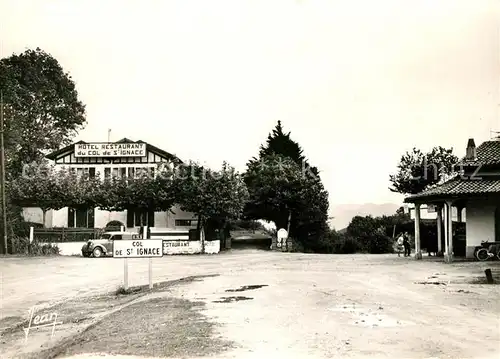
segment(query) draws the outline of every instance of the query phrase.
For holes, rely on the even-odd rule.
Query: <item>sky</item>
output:
[[[403,0],[385,1],[231,0],[53,1],[0,0],[0,57],[39,47],[54,56],[75,81],[80,98],[86,104],[88,124],[76,139],[91,142],[106,141],[110,128],[112,142],[124,137],[145,141],[187,160],[195,160],[216,168],[225,160],[242,172],[279,119],[301,146],[310,162],[320,169],[323,182],[330,195],[330,205],[353,203],[401,203],[403,196],[389,192],[389,174],[394,173],[401,155],[414,147],[429,151],[434,146],[454,147],[456,155],[463,156],[468,138],[474,138],[477,144],[489,139],[491,130],[500,130],[500,0]]]

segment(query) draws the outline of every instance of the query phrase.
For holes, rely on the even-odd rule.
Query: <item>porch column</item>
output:
[[[452,252],[453,254],[453,236],[452,223],[453,225],[452,218],[452,202],[446,202],[445,209],[445,232],[446,234],[445,239],[445,243],[446,247],[444,256],[445,262],[450,263],[453,259]]]
[[[438,240],[437,247],[437,253],[441,253],[442,251],[442,212],[443,208],[442,207],[438,207],[437,210],[437,242]]]
[[[445,203],[443,208],[444,212],[444,219],[443,217],[444,223],[444,244],[445,242],[444,257],[446,263],[448,257],[447,257],[449,249],[449,233],[448,229],[449,229],[448,223],[448,219],[449,217],[448,212],[449,212],[447,203]]]
[[[415,204],[415,259],[420,260],[418,259],[422,259],[421,247],[420,228],[420,204]]]
[[[452,261],[453,257],[453,229],[452,224],[453,226],[452,209],[452,203],[450,202],[448,202],[449,208],[449,234],[450,232],[449,241],[449,256],[450,262]]]

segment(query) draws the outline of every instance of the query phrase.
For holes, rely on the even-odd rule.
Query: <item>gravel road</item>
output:
[[[471,284],[488,266],[498,270],[498,263],[455,263],[451,265],[427,258],[421,261],[388,255],[325,255],[278,253],[254,250],[241,250],[217,255],[197,256],[176,256],[153,259],[154,281],[170,280],[193,275],[214,274],[220,275],[186,285],[172,288],[170,294],[176,297],[206,302],[203,313],[219,324],[220,335],[239,344],[239,348],[217,357],[232,358],[286,357],[291,358],[363,357],[380,358],[492,358],[500,354],[500,285]],[[3,258],[1,263],[2,285],[2,316],[25,316],[30,306],[115,289],[123,282],[123,260],[109,258],[89,259],[74,257],[49,258]],[[146,284],[148,280],[148,260],[130,259],[129,264],[130,285]],[[255,289],[241,288],[250,285],[263,286]]]

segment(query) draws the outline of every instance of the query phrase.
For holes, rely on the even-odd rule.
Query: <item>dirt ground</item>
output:
[[[491,268],[500,281],[500,262],[483,263],[471,262],[445,264],[433,258],[420,261],[389,255],[326,255],[279,253],[245,250],[237,253],[212,256],[166,257],[164,266],[155,261],[156,268],[171,269],[167,276],[210,274],[214,276],[170,284],[157,288],[151,294],[137,293],[132,295],[85,298],[59,305],[60,317],[64,324],[56,330],[55,338],[48,345],[41,340],[25,343],[22,327],[2,333],[2,346],[8,350],[9,357],[58,358],[87,358],[104,353],[116,355],[151,357],[173,357],[260,358],[264,357],[315,358],[495,358],[500,352],[500,286],[484,284],[484,268]],[[19,311],[12,301],[5,301],[9,306],[2,306],[3,317],[11,317],[0,322],[0,327],[11,326]],[[33,301],[19,292],[21,286],[3,286],[2,290],[10,290],[23,306]],[[37,301],[61,299],[56,285],[43,297],[38,297]],[[109,272],[102,276],[102,291],[108,289],[113,283]],[[120,268],[109,258],[110,271],[120,275]],[[68,281],[58,286],[69,291]],[[96,262],[95,266],[104,266],[105,261]],[[88,314],[90,304],[95,315]],[[65,261],[68,268],[75,264]],[[58,350],[46,349],[54,345]],[[50,329],[44,334],[50,337]]]

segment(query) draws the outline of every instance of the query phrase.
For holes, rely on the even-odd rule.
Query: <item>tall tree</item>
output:
[[[85,116],[85,106],[78,98],[78,94],[73,80],[62,68],[58,61],[49,54],[38,48],[34,50],[27,50],[19,55],[15,54],[0,60],[0,89],[3,93],[5,105],[5,138],[7,166],[8,174],[17,176],[21,171],[22,163],[38,160],[43,157],[44,151],[54,150],[70,142],[78,130],[82,129],[86,123]]]
[[[22,207],[36,207],[41,208],[43,225],[45,228],[46,214],[48,210],[58,210],[67,206],[69,202],[69,197],[74,197],[73,188],[68,187],[70,183],[66,177],[66,173],[57,171],[51,166],[46,163],[34,164],[24,166],[24,174],[9,182],[8,191],[10,202],[15,205]]]
[[[421,192],[430,186],[437,184],[443,179],[443,176],[453,175],[455,171],[454,165],[458,162],[458,158],[453,153],[453,149],[447,149],[440,146],[433,148],[430,152],[425,153],[420,150],[415,148],[411,151],[406,152],[401,158],[397,168],[399,170],[394,174],[390,175],[389,179],[392,185],[389,189],[393,192],[405,194],[415,194]]]
[[[161,211],[169,211],[176,202],[177,195],[173,186],[173,174],[171,170],[167,169],[163,169],[157,172],[154,176],[150,173],[145,172],[135,177],[124,178],[111,178],[103,181],[99,189],[99,198],[96,202],[96,206],[104,210],[113,211],[133,210],[139,212],[141,216],[141,225],[146,225],[149,220],[148,216],[150,212]]]
[[[195,213],[198,217],[198,230],[204,233],[210,227],[220,230],[223,230],[230,220],[238,219],[241,215],[248,196],[248,192],[241,176],[231,167],[228,164],[224,163],[221,169],[217,171],[212,170],[195,163],[191,163],[190,165],[181,167],[174,177],[174,187],[178,193],[178,203],[182,210]],[[202,241],[203,250],[204,252],[204,241]]]
[[[261,161],[270,155],[279,155],[290,159],[307,170],[310,171],[319,178],[319,172],[317,168],[310,165],[303,154],[303,150],[297,142],[291,139],[290,132],[285,133],[281,122],[279,120],[276,126],[268,136],[266,143],[260,146],[259,155],[257,158],[255,157],[250,160],[249,165],[253,163]]]
[[[291,139],[290,133],[285,133],[280,120],[277,125],[269,135],[266,143],[260,147],[259,156],[250,160],[247,165],[247,171],[244,176],[250,195],[250,199],[245,208],[245,217],[252,219],[263,219],[275,222],[278,228],[285,228],[290,229],[289,236],[294,236],[307,246],[314,247],[314,241],[328,230],[327,220],[328,204],[328,194],[324,188],[317,168],[309,164],[299,144]]]

